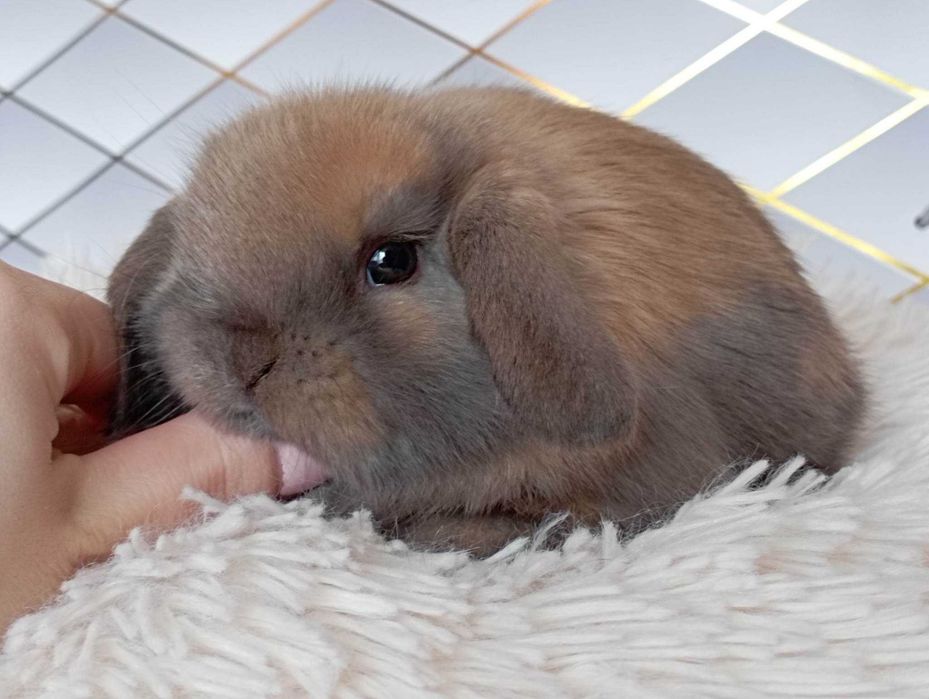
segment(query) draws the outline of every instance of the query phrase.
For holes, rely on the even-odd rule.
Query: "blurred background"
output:
[[[186,166],[202,132],[284,88],[333,80],[382,79],[404,86],[444,83],[499,83],[529,86],[570,103],[600,109],[676,137],[734,176],[757,200],[800,257],[813,282],[849,275],[890,301],[909,297],[929,304],[929,232],[915,223],[929,205],[929,0],[275,0],[0,0],[0,259],[39,273],[53,263],[85,272],[85,290],[100,290],[108,271],[155,210],[183,185]]]

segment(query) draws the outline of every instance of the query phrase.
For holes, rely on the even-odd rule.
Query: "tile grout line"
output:
[[[126,160],[125,156],[201,98],[220,85],[224,79],[231,79],[267,98],[268,92],[238,75],[240,70],[330,5],[335,0],[322,0],[237,63],[231,70],[227,70],[181,45],[144,24],[119,12],[120,4],[112,8],[106,7],[93,0],[87,1],[105,12],[92,25],[28,77],[32,79],[109,17],[113,16],[175,50],[197,61],[218,74],[217,78],[139,136],[118,153],[96,142],[65,122],[39,108],[17,95],[8,95],[16,102],[107,156],[111,160],[84,179],[74,188],[35,215],[15,233],[11,234],[12,241],[20,239],[39,223],[84,190],[116,164],[120,163],[169,192],[173,189],[156,176]],[[425,23],[421,23],[425,28],[435,30]],[[24,79],[16,88],[26,83]],[[519,17],[528,16],[528,11]],[[453,40],[469,49],[465,44]]]
[[[8,238],[0,247],[0,251],[1,251],[7,248],[12,248],[14,244],[22,246],[30,252],[40,257],[44,257],[49,254],[39,248],[33,244],[29,242],[12,235],[8,234]]]
[[[896,304],[900,302],[904,299],[914,295],[927,288],[929,288],[929,280],[925,281],[919,282],[896,294],[890,300],[890,304]]]
[[[530,84],[566,103],[585,108],[591,108],[590,104],[570,93],[525,72],[487,53],[480,47],[474,47],[426,21],[390,4],[384,0],[369,0],[433,33],[469,52],[432,80],[429,84],[434,84],[470,59],[476,56],[483,58]],[[493,38],[495,40],[516,26],[534,12],[525,12],[514,21],[505,26],[506,31],[500,31]],[[542,9],[550,0],[537,4],[536,9]],[[489,44],[488,40],[481,45]]]
[[[707,5],[743,21],[763,24],[763,30],[819,57],[854,73],[874,80],[911,96],[913,100],[790,176],[768,193],[780,196],[836,164],[879,136],[913,115],[929,102],[929,90],[911,85],[872,65],[847,53],[780,23],[780,19],[804,4],[806,0],[783,3],[765,15],[746,8],[731,0],[699,0]],[[664,93],[646,104],[642,104],[650,95],[623,112],[621,116],[629,118],[636,115],[668,94]],[[676,89],[706,69],[707,65],[672,88]],[[691,69],[692,64],[679,72],[672,80]],[[776,21],[764,20],[773,16],[777,17]],[[659,91],[664,86],[659,86],[653,93]]]
[[[113,158],[117,157],[116,153],[105,146],[95,141],[77,129],[61,119],[40,107],[18,94],[12,94],[7,97],[13,103],[15,103],[44,120],[63,130],[73,137],[79,140],[88,146],[108,157]]]
[[[786,0],[765,14],[760,14],[735,34],[713,48],[652,90],[635,103],[621,112],[620,117],[627,119],[631,119],[646,109],[678,89],[765,31],[768,27],[807,2],[809,0]]]
[[[118,8],[107,8],[106,14],[97,21],[94,26],[100,25],[108,16],[114,16],[183,54],[195,59],[218,74],[216,78],[140,135],[117,153],[91,139],[73,127],[18,96],[9,95],[17,103],[107,156],[110,161],[92,173],[71,190],[38,213],[16,232],[10,235],[11,240],[19,240],[32,228],[76,196],[116,164],[121,164],[169,192],[174,189],[156,176],[126,160],[126,156],[139,145],[227,79],[234,80],[264,97],[269,96],[266,91],[235,74],[240,69],[298,27],[334,0],[323,0],[242,60],[231,71],[227,71],[174,42],[135,20],[124,16],[118,12]],[[61,51],[55,55],[55,60],[65,52]],[[88,0],[92,4],[102,7],[93,0]],[[86,36],[89,31],[82,34],[79,38]],[[78,42],[74,41],[69,48]]]
[[[13,100],[39,117],[66,131],[109,158],[108,162],[82,180],[73,188],[38,213],[11,236],[17,240],[21,238],[39,223],[80,193],[114,166],[119,164],[134,172],[168,193],[174,189],[159,177],[129,161],[126,156],[134,149],[223,82],[222,76],[216,79],[200,90],[167,115],[137,137],[118,153],[112,151],[82,134],[62,121],[18,96],[11,97]]]
[[[396,6],[385,0],[368,0],[372,3],[418,26],[470,52],[477,49],[463,40],[433,24]]]
[[[301,26],[335,0],[322,0],[237,63],[231,71],[226,70],[155,31],[143,24],[118,12],[119,6],[107,9],[106,14],[95,23],[100,24],[109,16],[114,16],[183,54],[191,57],[218,74],[215,79],[141,134],[117,154],[91,139],[69,125],[18,96],[9,95],[12,99],[42,118],[61,128],[108,157],[110,161],[79,182],[77,186],[39,212],[15,233],[11,235],[11,240],[19,240],[38,224],[83,191],[115,165],[119,163],[167,191],[172,192],[173,188],[156,176],[128,161],[125,157],[143,142],[221,84],[226,79],[234,80],[264,97],[268,97],[268,92],[235,74],[279,41]],[[101,7],[96,1],[88,0],[92,4]],[[63,52],[56,54],[56,60]]]
[[[477,51],[474,55],[482,58],[542,91],[572,106],[585,109],[596,109],[592,104],[573,94],[555,86],[502,60],[491,54]]]
[[[21,246],[31,253],[41,258],[45,258],[49,254],[39,248],[33,244],[7,232],[1,232],[0,239],[5,236],[5,240],[0,240],[0,252],[9,248],[14,248],[15,244]]]
[[[225,68],[193,50],[179,43],[157,30],[130,16],[118,11],[112,13],[120,19],[185,55],[197,61],[218,73],[222,78],[233,80],[263,96],[269,96],[268,91],[240,75],[240,71],[279,42],[304,25],[317,14],[335,1],[333,0],[319,0],[308,10],[304,12],[282,29],[275,33],[233,66],[230,70]]]
[[[108,171],[117,164],[118,160],[112,159],[83,178],[70,190],[34,215],[31,219],[15,233],[11,234],[13,240],[22,241],[27,234],[36,226],[74,198],[101,177]]]
[[[334,0],[319,0],[311,8],[300,15],[288,25],[274,34],[232,67],[227,69],[144,23],[116,9],[111,13],[116,17],[164,44],[198,62],[219,74],[221,78],[234,81],[264,97],[269,97],[270,93],[262,87],[239,75],[240,71],[250,63],[306,23],[318,13],[334,2]]]
[[[218,74],[218,78],[235,79],[234,74],[208,59],[189,49],[133,18],[114,10],[112,14],[119,20],[187,57]],[[250,89],[256,89],[256,87],[242,80],[237,80]]]
[[[482,51],[490,45],[508,33],[544,7],[552,2],[552,0],[536,0],[533,4],[529,6],[508,21],[491,34],[473,49],[478,52]]]
[[[12,235],[15,240],[22,237],[38,224],[80,193],[114,166],[120,164],[146,179],[154,185],[169,192],[173,189],[156,176],[126,160],[128,153],[180,113],[217,86],[223,79],[219,79],[209,84],[206,89],[202,90],[143,133],[119,152],[114,152],[86,136],[58,118],[17,95],[11,96],[11,100],[48,122],[60,128],[108,158],[107,162],[81,180],[73,188],[38,212]]]
[[[776,21],[766,28],[767,32],[783,40],[853,72],[873,79],[915,97],[919,97],[929,92],[926,88],[913,85],[855,56],[780,22]],[[738,4],[733,0],[697,0],[724,13],[747,22],[752,22],[764,15]]]
[[[227,80],[234,81],[265,98],[270,96],[267,90],[238,75],[238,71],[310,19],[335,0],[322,0],[250,53],[228,70],[178,43],[158,31],[127,15],[122,14],[117,9],[128,0],[123,0],[111,13],[121,20],[175,50],[197,61],[218,74],[214,80],[185,101],[178,107],[130,143],[116,158],[121,159],[157,131],[164,127],[200,99]],[[166,184],[158,180],[158,183],[170,189]],[[87,0],[95,4],[97,0]]]
[[[891,113],[793,174],[770,190],[768,194],[772,197],[780,198],[846,158],[866,145],[897,126],[929,105],[929,95],[912,99]]]
[[[804,224],[826,235],[839,241],[865,255],[905,273],[920,283],[929,283],[929,274],[897,258],[871,243],[856,236],[837,226],[817,217],[794,205],[772,196],[768,193],[741,182],[740,187],[756,200],[759,206],[768,205]]]
[[[6,92],[6,96],[12,96],[30,81],[54,63],[66,53],[95,30],[112,15],[112,11],[102,7],[90,1],[90,4],[102,10],[102,14],[93,20],[58,49],[53,52],[49,57],[42,61],[17,82]]]
[[[249,54],[232,68],[231,73],[236,78],[241,70],[281,41],[306,24],[334,2],[334,0],[318,0],[310,9],[302,14],[283,29],[273,35],[256,49]],[[270,93],[256,85],[254,89],[256,89],[266,96]]]
[[[766,30],[771,34],[800,48],[864,77],[868,78],[897,90],[915,98],[923,97],[929,94],[929,90],[912,84],[900,79],[868,62],[861,59],[781,23],[775,22]]]
[[[552,1],[553,0],[537,0],[501,26],[481,42],[474,46],[460,39],[425,20],[394,5],[388,0],[373,0],[373,1],[398,15],[439,36],[467,50],[467,54],[454,63],[429,82],[430,85],[436,85],[474,57],[483,57],[482,52],[491,44],[509,32]]]

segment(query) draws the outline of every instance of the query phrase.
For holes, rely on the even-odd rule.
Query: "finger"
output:
[[[96,403],[110,395],[115,388],[118,376],[117,343],[114,322],[108,306],[88,295],[71,288],[4,265],[0,270],[0,288],[3,292],[3,316],[10,319],[4,328],[5,346],[13,355],[47,371],[42,376],[55,403],[62,401],[75,404]]]
[[[160,529],[171,528],[189,519],[195,508],[178,497],[186,484],[224,500],[243,494],[263,492],[276,493],[279,488],[280,469],[271,445],[219,431],[201,417],[193,413],[182,416],[162,425],[129,437],[79,459],[77,481],[72,508],[75,529],[106,552],[135,526],[142,525]]]
[[[63,332],[60,340],[63,344],[66,361],[57,365],[55,375],[57,383],[54,388],[61,401],[80,405],[97,403],[109,397],[115,389],[118,378],[118,346],[114,320],[108,306],[99,300],[69,287],[46,281],[45,290],[54,319]]]

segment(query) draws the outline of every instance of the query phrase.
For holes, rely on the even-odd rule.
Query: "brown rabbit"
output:
[[[109,292],[128,352],[113,433],[142,429],[192,406],[227,428],[282,443],[310,470],[304,486],[328,479],[320,491],[335,512],[367,506],[386,529],[422,546],[457,546],[485,554],[536,525],[548,514],[566,511],[585,524],[667,510],[697,492],[735,461],[766,456],[778,461],[801,452],[827,472],[843,466],[862,411],[862,388],[844,342],[773,228],[727,176],[671,140],[597,112],[575,109],[520,90],[460,88],[412,94],[380,89],[334,90],[290,97],[252,112],[208,139],[186,189],[157,214],[114,271]]]

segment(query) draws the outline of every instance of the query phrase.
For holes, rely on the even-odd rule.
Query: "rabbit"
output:
[[[667,513],[717,479],[730,465],[764,457],[779,462],[799,453],[830,474],[852,455],[866,397],[853,356],[791,254],[764,216],[729,177],[671,139],[599,112],[568,106],[529,91],[495,86],[413,90],[332,88],[283,96],[242,116],[206,139],[184,189],[155,214],[112,272],[108,293],[125,351],[112,431],[114,439],[194,408],[223,428],[279,444],[284,464],[336,514],[367,508],[384,531],[422,549],[465,549],[481,557],[534,530],[552,513],[570,513],[570,523],[594,527],[601,521],[631,522],[649,513]]]

